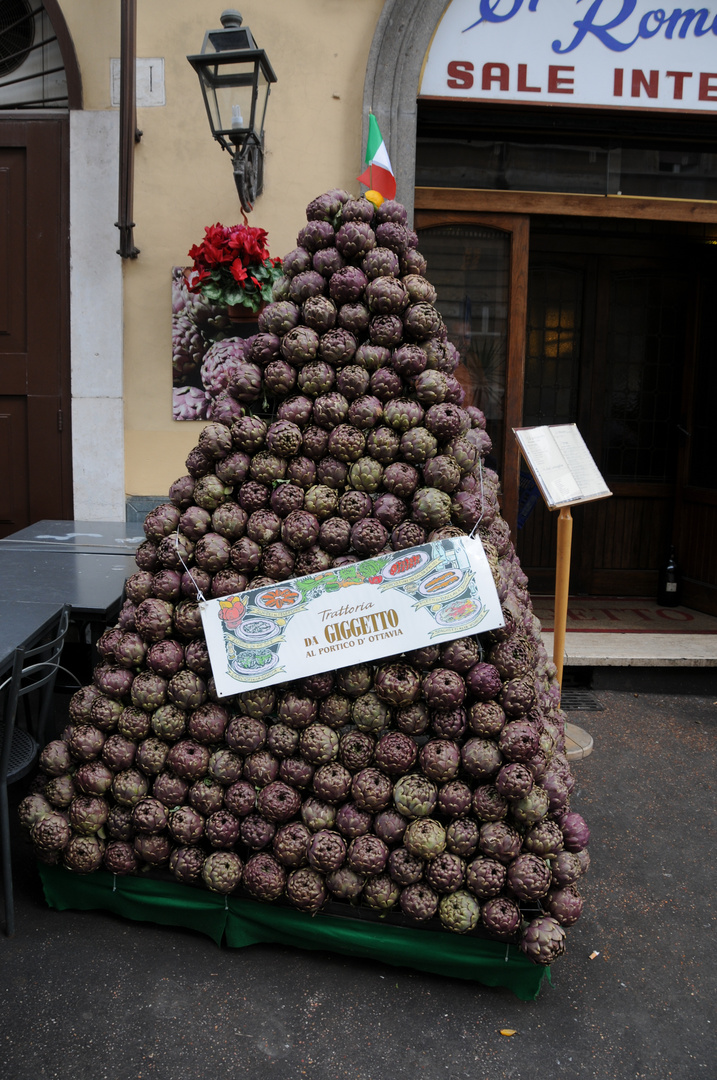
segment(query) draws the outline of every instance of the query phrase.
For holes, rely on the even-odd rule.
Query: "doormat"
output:
[[[673,607],[661,607],[653,599],[626,597],[570,597],[568,605],[567,632],[679,634],[717,634],[717,618],[681,606]],[[540,621],[543,631],[554,631],[554,596],[532,596],[534,612]]]

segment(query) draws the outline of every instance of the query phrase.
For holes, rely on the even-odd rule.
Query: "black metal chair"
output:
[[[26,776],[34,768],[44,743],[45,731],[52,701],[54,686],[70,615],[70,606],[65,604],[53,629],[49,631],[51,638],[32,648],[21,647],[15,650],[12,671],[0,686],[0,692],[5,698],[0,724],[0,838],[5,905],[6,933],[11,937],[14,932],[14,909],[12,883],[8,786]],[[38,693],[38,697],[35,720],[26,706],[23,726],[17,722],[18,707],[21,698],[25,698],[25,706],[30,702],[26,695]]]

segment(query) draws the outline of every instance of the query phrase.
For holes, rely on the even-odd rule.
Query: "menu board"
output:
[[[467,537],[456,537],[384,554],[352,564],[202,603],[200,608],[217,694],[221,697],[404,652],[500,627],[505,623],[490,567],[480,540]]]
[[[609,497],[612,493],[609,489],[575,424],[565,424],[513,429],[522,453],[547,505],[551,509]]]

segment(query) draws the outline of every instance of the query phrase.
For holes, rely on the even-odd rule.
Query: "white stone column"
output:
[[[72,425],[74,510],[75,520],[125,520],[123,385],[123,268],[117,249],[120,235],[114,224],[117,219],[118,191],[119,113],[108,111],[70,111],[70,285]]]

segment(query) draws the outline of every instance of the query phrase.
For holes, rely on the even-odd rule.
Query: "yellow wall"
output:
[[[188,247],[202,239],[204,226],[218,221],[234,225],[241,217],[229,156],[212,140],[196,75],[185,57],[201,50],[205,29],[218,27],[223,6],[187,0],[138,0],[137,56],[165,58],[166,106],[138,109],[138,127],[144,132],[135,154],[134,222],[139,258],[124,263],[124,356],[126,491],[133,495],[162,495],[183,472],[186,453],[195,444],[201,424],[172,421],[170,286],[171,266],[186,264]],[[362,93],[368,53],[383,0],[242,0],[239,9],[260,47],[265,48],[278,78],[270,95],[266,123],[265,186],[249,222],[268,230],[271,254],[282,256],[295,245],[297,232],[305,220],[305,204],[331,186],[359,192],[355,178],[361,166]],[[82,74],[85,109],[110,108],[110,58],[119,56],[119,0],[63,0],[61,5],[75,45]]]

